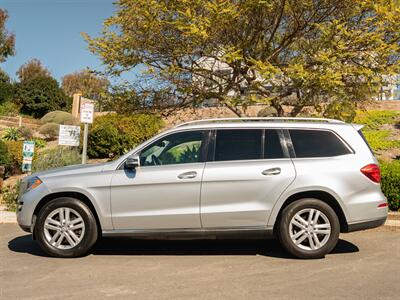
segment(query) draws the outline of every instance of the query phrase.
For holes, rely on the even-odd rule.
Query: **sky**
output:
[[[7,72],[11,78],[16,79],[16,72],[22,64],[33,58],[39,59],[51,72],[58,81],[65,75],[89,67],[98,71],[103,69],[100,59],[87,50],[87,45],[80,33],[85,32],[92,36],[98,36],[101,32],[104,19],[112,15],[115,9],[113,4],[114,0],[0,0],[0,8],[7,10],[9,15],[6,27],[9,31],[16,34],[16,55],[7,59],[5,63],[0,64],[0,68]]]

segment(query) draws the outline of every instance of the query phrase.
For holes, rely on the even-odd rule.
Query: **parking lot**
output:
[[[293,259],[286,255],[275,240],[234,240],[156,241],[124,239],[105,239],[98,243],[90,255],[77,259],[59,259],[46,257],[29,235],[21,231],[16,224],[0,224],[0,299],[60,299],[65,297],[78,299],[107,298],[130,299],[277,299],[308,299],[324,297],[330,299],[398,299],[400,292],[400,231],[381,229],[341,235],[341,240],[333,253],[321,260],[301,260]]]

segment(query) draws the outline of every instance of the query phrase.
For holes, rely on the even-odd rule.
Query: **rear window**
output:
[[[289,130],[293,146],[297,158],[318,157],[330,157],[342,155],[351,153],[344,143],[333,133],[329,131],[319,130],[294,130]]]
[[[262,129],[245,129],[241,130],[217,130],[215,153],[215,161],[242,160],[261,159],[261,151]]]

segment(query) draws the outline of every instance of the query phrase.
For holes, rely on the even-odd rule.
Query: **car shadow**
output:
[[[250,239],[234,240],[216,239],[218,240],[154,240],[123,238],[101,238],[94,246],[89,254],[106,256],[125,255],[156,256],[201,256],[208,255],[212,256],[219,255],[258,255],[277,258],[290,259],[295,259],[285,252],[280,245],[278,240],[274,239],[254,240]],[[40,248],[37,242],[33,241],[31,235],[25,235],[9,240],[8,247],[11,251],[21,253],[26,253],[37,256],[49,257]],[[354,253],[359,251],[358,247],[352,243],[342,239],[340,239],[337,245],[331,253],[332,254]]]

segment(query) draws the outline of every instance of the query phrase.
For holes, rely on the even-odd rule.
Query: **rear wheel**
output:
[[[96,221],[90,209],[83,203],[77,199],[64,197],[55,199],[46,204],[40,211],[37,217],[37,221],[35,227],[35,235],[40,246],[47,254],[57,257],[76,257],[81,256],[87,253],[96,241],[97,237],[97,226]]]
[[[279,236],[282,246],[291,254],[299,258],[320,258],[331,252],[336,245],[338,241],[340,230],[340,224],[337,216],[335,212],[329,205],[322,201],[317,199],[302,199],[292,203],[285,208],[282,213],[279,225]]]

